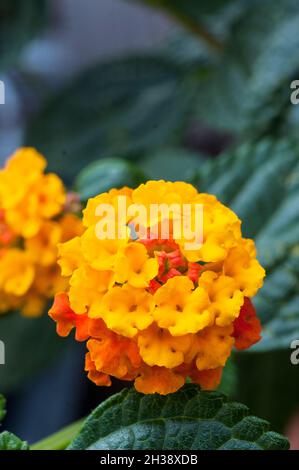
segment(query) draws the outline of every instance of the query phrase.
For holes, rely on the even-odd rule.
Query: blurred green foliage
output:
[[[32,0],[28,1],[16,0],[0,0],[0,72],[2,72],[15,64],[18,58],[18,54],[22,51],[27,42],[35,36],[42,29],[46,22],[47,12],[46,0]]]
[[[67,181],[71,181],[86,164],[98,158],[110,156],[138,159],[147,151],[168,142],[179,144],[182,129],[185,124],[194,96],[181,67],[173,61],[158,55],[156,56],[132,57],[98,65],[85,72],[69,87],[50,100],[29,127],[26,139],[26,144],[37,146],[48,158],[51,169],[62,175]]]
[[[27,318],[23,317],[17,312],[12,312],[1,317],[0,322],[0,337],[5,345],[5,367],[1,366],[0,387],[1,393],[7,394],[8,392],[17,390],[20,384],[26,384],[26,381],[31,378],[33,374],[38,373],[54,361],[58,354],[62,352],[68,346],[69,342],[66,342],[55,333],[55,326],[51,320],[46,314],[40,318]]]
[[[134,187],[145,181],[145,177],[137,166],[123,159],[112,158],[108,159],[104,159],[93,162],[80,172],[74,183],[74,189],[79,195],[82,202],[86,201],[90,198],[107,191],[112,188],[125,186]]]
[[[290,102],[290,83],[299,73],[299,39],[296,33],[299,25],[299,9],[296,0],[235,1],[220,1],[212,2],[148,0],[146,4],[155,5],[167,11],[187,28],[166,44],[140,56],[130,56],[97,65],[84,72],[70,85],[48,100],[28,128],[25,143],[36,146],[47,155],[52,170],[59,171],[69,182],[83,166],[95,159],[109,156],[143,160],[144,156],[164,146],[184,146],[191,124],[197,120],[213,129],[228,132],[235,140],[257,139],[268,134],[281,136],[294,131],[298,118]]]
[[[0,395],[0,423],[3,420],[6,414],[5,405],[6,407],[6,401],[3,395]]]

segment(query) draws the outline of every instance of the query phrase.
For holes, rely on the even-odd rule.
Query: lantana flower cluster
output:
[[[235,213],[221,203],[212,195],[199,193],[192,185],[181,182],[149,181],[136,189],[124,188],[120,190],[113,189],[89,200],[83,214],[84,233],[59,246],[60,264],[63,274],[68,281],[68,289],[56,295],[50,315],[57,323],[57,333],[66,337],[74,327],[77,341],[86,341],[87,351],[85,368],[90,379],[97,385],[111,385],[111,377],[129,381],[134,380],[136,389],[141,392],[166,394],[174,392],[184,385],[187,377],[205,389],[214,389],[219,385],[223,368],[231,353],[233,347],[244,350],[259,340],[261,327],[251,300],[262,285],[265,272],[257,260],[254,241],[242,237],[241,222]],[[183,236],[177,237],[171,229],[168,238],[155,238],[151,235],[155,227],[163,223],[163,219],[148,220],[144,237],[136,238],[137,229],[132,218],[127,219],[127,237],[118,239],[98,238],[97,225],[101,217],[96,207],[108,203],[117,209],[117,196],[124,196],[128,204],[136,204],[148,207],[153,204],[202,205],[203,209],[203,243],[196,248],[186,250],[186,241]],[[169,226],[173,228],[173,216],[169,215]]]
[[[74,214],[65,210],[68,197],[61,179],[55,174],[51,173],[45,174],[46,160],[35,150],[31,148],[22,148],[7,160],[5,167],[0,171],[0,314],[19,309],[23,315],[33,317],[41,315],[49,301],[57,291],[66,288],[66,279],[62,277],[57,262],[57,244],[68,240],[82,233],[82,221]]]

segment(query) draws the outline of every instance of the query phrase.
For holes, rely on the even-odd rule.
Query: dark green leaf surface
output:
[[[266,0],[262,2],[255,0],[248,2],[240,0],[208,2],[160,0],[140,0],[147,4],[167,12],[194,35],[193,39],[186,37],[183,42],[184,53],[179,52],[181,63],[187,66],[196,64],[189,58],[195,58],[202,49],[203,44],[213,45],[213,37],[216,41],[213,54],[205,49],[205,60],[198,60],[197,91],[197,116],[210,126],[228,132],[261,136],[272,132],[287,133],[291,131],[296,135],[297,114],[290,102],[290,82],[298,77],[299,67],[298,51],[299,47],[298,31],[299,23],[299,12],[297,0]],[[178,52],[182,46],[177,46]]]
[[[293,79],[297,78],[299,67],[298,51],[299,47],[298,29],[299,25],[299,10],[297,0],[266,0],[262,2],[244,2],[244,8],[242,14],[230,29],[230,37],[217,63],[209,71],[199,87],[198,115],[205,121],[217,128],[238,133],[251,132],[260,135],[282,124],[279,122],[292,107],[290,103],[290,84]]]
[[[45,313],[41,318],[24,318],[18,313],[12,313],[0,317],[0,339],[5,343],[5,365],[0,366],[0,389],[3,394],[14,390],[51,361],[55,358],[57,354],[65,348],[68,344],[65,339],[59,338],[55,330],[55,325]]]
[[[0,434],[0,451],[18,451],[29,450],[29,446],[27,442],[21,440],[16,436],[13,434],[9,432],[6,431]]]
[[[163,179],[171,181],[187,181],[191,179],[198,168],[204,161],[206,157],[200,154],[193,153],[184,149],[174,148],[163,148],[144,158],[142,162],[142,168],[148,180],[149,179]]]
[[[111,158],[94,162],[85,168],[78,176],[75,181],[74,190],[80,195],[81,200],[85,201],[90,198],[107,191],[112,188],[120,188],[124,186],[135,187],[139,185],[145,179],[138,167],[132,163],[122,159]]]
[[[267,273],[264,286],[255,299],[258,314],[264,324],[263,339],[249,351],[276,349],[290,346],[291,340],[299,338],[299,219],[298,215],[299,201],[299,149],[297,144],[283,140],[274,142],[266,140],[256,144],[246,144],[202,166],[195,181],[200,191],[216,194],[220,200],[231,207],[239,216],[243,222],[243,232],[245,236],[254,238],[257,244],[258,256]]]
[[[74,440],[68,449],[75,450],[126,450],[130,449],[163,450],[209,450],[224,449],[265,450],[288,449],[288,441],[282,436],[269,430],[270,426],[268,422],[250,415],[247,407],[238,403],[230,403],[223,394],[216,392],[203,392],[196,386],[189,384],[174,394],[166,396],[154,395],[142,395],[133,390],[124,390],[119,394],[115,395],[102,404],[90,415],[78,437]]]
[[[29,40],[33,38],[37,31],[39,31],[45,22],[46,12],[46,2],[43,0],[32,0],[28,1],[18,0],[0,0],[0,70],[4,69],[12,65],[16,60],[19,53]]]
[[[81,75],[72,85],[61,92],[48,103],[36,118],[27,132],[26,143],[36,147],[48,157],[50,169],[70,180],[75,177],[80,170],[93,160],[109,156],[139,158],[143,153],[168,142],[177,142],[180,138],[180,129],[184,127],[195,90],[185,82],[185,71],[174,62],[157,56],[145,56],[124,59],[98,65]]]

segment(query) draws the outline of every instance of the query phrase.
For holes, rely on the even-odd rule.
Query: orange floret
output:
[[[243,350],[248,348],[259,341],[261,338],[261,330],[262,330],[260,321],[257,316],[254,306],[249,298],[245,298],[244,303],[241,309],[239,317],[234,321],[234,329],[233,336],[235,339],[235,347],[239,350]]]

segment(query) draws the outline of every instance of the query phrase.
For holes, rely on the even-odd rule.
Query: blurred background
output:
[[[287,432],[292,439],[292,448],[299,448],[299,434],[296,415],[299,410],[299,368],[290,363],[290,342],[299,338],[299,161],[298,138],[299,107],[290,103],[291,81],[299,78],[299,6],[297,0],[185,0],[26,0],[0,0],[0,79],[5,83],[5,104],[0,106],[0,163],[20,145],[33,145],[49,159],[49,169],[59,173],[70,188],[79,192],[82,200],[111,187],[132,184],[138,179],[154,178],[183,179],[191,182],[203,191],[212,192],[233,208],[244,221],[244,234],[256,238],[260,258],[268,272],[268,279],[257,301],[258,312],[264,324],[264,340],[250,352],[236,355],[227,368],[222,387],[231,397],[246,403],[254,414],[270,420],[277,431]],[[22,438],[34,442],[91,411],[99,402],[125,385],[116,381],[111,389],[101,389],[88,382],[83,373],[84,347],[56,337],[54,324],[45,317],[38,320],[23,319],[15,312],[0,319],[0,337],[7,345],[6,367],[0,367],[0,391],[8,398],[8,414],[4,425]]]
[[[41,92],[46,92],[60,89],[64,84],[68,83],[85,68],[102,60],[135,51],[147,49],[157,44],[166,37],[171,27],[170,22],[162,15],[134,4],[126,3],[120,0],[87,0],[84,4],[79,0],[49,0],[46,4],[46,22],[43,26],[37,22],[45,19],[43,11],[32,11],[32,19],[38,28],[43,27],[39,34],[28,43],[19,51],[18,64],[18,70],[10,70],[4,77],[6,85],[6,110],[0,108],[0,118],[1,132],[0,153],[2,162],[22,141],[23,131],[29,116],[38,105],[40,96],[36,96],[31,87],[27,90],[23,75],[32,75],[40,82]],[[4,8],[11,8],[10,4],[15,2],[1,2]],[[25,86],[21,95],[18,87]],[[1,40],[5,43],[5,36],[1,34]],[[25,21],[26,10],[23,13]],[[50,87],[47,91],[43,87]],[[33,33],[33,29],[27,33]]]

